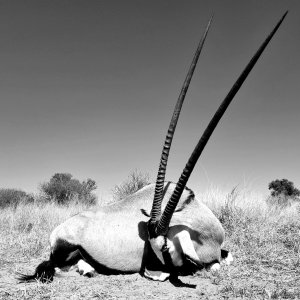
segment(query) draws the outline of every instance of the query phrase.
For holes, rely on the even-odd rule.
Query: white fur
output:
[[[188,231],[186,230],[181,230],[176,236],[178,239],[180,243],[180,245],[184,254],[190,258],[193,262],[199,265],[201,265],[201,262],[196,252],[190,235]]]
[[[231,253],[229,252],[226,258],[221,260],[221,264],[219,263],[215,263],[210,266],[208,270],[212,272],[213,273],[217,273],[220,269],[222,264],[223,265],[230,265],[233,261],[233,257]]]
[[[87,263],[83,260],[79,260],[77,264],[77,270],[80,274],[85,276],[88,275],[92,277],[96,275],[96,272],[94,268],[92,267]]]
[[[212,264],[209,268],[209,271],[213,273],[213,274],[218,272],[219,271],[221,267],[220,263],[216,263]]]
[[[223,264],[230,265],[233,261],[234,260],[232,254],[229,252],[227,257],[224,259],[222,261]]]
[[[164,281],[169,278],[170,274],[168,273],[167,273],[160,271],[152,271],[145,268],[144,275],[146,278],[156,281]]]
[[[163,257],[162,253],[161,251],[164,245],[165,241],[163,236],[159,236],[155,238],[149,240],[152,248],[156,255],[163,264],[165,263]]]

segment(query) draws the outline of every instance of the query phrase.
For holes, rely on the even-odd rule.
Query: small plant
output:
[[[239,195],[239,193],[236,185],[231,191],[230,193],[226,195],[224,206],[221,206],[220,212],[218,217],[220,221],[229,233],[232,231],[237,222],[240,209],[240,208],[236,206],[236,201]]]
[[[149,180],[149,175],[147,174],[143,174],[143,173],[136,170],[133,170],[128,177],[122,184],[114,186],[113,190],[112,188],[113,196],[114,200],[118,201],[126,197],[127,196],[132,194],[139,190],[150,183]]]
[[[92,205],[96,203],[96,196],[92,193],[97,187],[95,181],[91,179],[87,179],[87,181],[80,182],[78,179],[74,179],[72,175],[68,173],[57,173],[53,175],[49,182],[41,183],[40,189],[46,201],[54,201],[59,204],[66,204],[76,200],[76,201],[81,202]]]

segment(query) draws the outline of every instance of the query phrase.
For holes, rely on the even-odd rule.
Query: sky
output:
[[[299,152],[300,146],[300,102],[299,98],[300,78],[300,2],[296,0],[275,0],[253,1],[230,0],[224,1],[176,0],[152,1],[138,0],[82,1],[50,0],[22,1],[0,1],[0,188],[18,188],[30,193],[36,193],[41,183],[49,180],[55,173],[66,172],[81,180],[92,178],[98,183],[98,196],[110,192],[113,186],[122,183],[133,169],[139,170],[155,180],[163,143],[175,104],[195,50],[211,14],[214,13],[214,19],[183,106],[169,158],[166,180],[177,181],[192,151],[210,119],[249,60],[286,10],[290,10],[287,17],[240,90],[210,139],[187,185],[197,192],[204,192],[212,185],[228,190],[237,185],[250,185],[255,190],[267,195],[269,182],[275,179],[287,178],[300,188]]]

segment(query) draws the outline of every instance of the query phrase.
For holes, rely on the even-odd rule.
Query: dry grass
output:
[[[262,299],[300,299],[300,233],[299,204],[295,203],[287,207],[277,206],[270,206],[261,195],[243,188],[242,190],[234,189],[225,195],[217,189],[211,189],[204,195],[202,200],[211,208],[221,221],[227,233],[226,247],[232,251],[236,259],[233,266],[225,269],[220,275],[218,279],[222,289],[222,294],[235,298]]]
[[[230,249],[235,259],[234,264],[224,268],[216,275],[204,272],[199,273],[196,277],[186,277],[181,280],[186,283],[197,283],[197,289],[183,288],[176,288],[168,282],[162,283],[151,282],[137,275],[115,276],[99,276],[92,279],[83,278],[77,274],[72,272],[56,277],[53,283],[46,285],[36,283],[15,285],[14,276],[15,271],[19,271],[31,273],[38,262],[47,258],[49,254],[48,237],[53,228],[70,216],[86,208],[75,204],[65,207],[49,204],[41,206],[34,203],[26,205],[21,204],[16,209],[7,208],[0,211],[0,244],[1,260],[0,299],[118,299],[178,299],[182,298],[197,299],[300,299],[300,228],[299,207],[296,203],[285,208],[268,205],[262,196],[246,188],[237,188],[226,193],[216,188],[211,188],[199,198],[209,206],[222,222],[227,234],[225,249]]]
[[[58,225],[71,216],[87,208],[79,204],[67,206],[59,206],[53,202],[51,203],[44,204],[32,203],[26,204],[22,203],[15,208],[10,207],[0,210],[0,233],[1,231],[0,245],[1,253],[6,253],[5,257],[7,262],[14,262],[19,259],[24,261],[33,257],[38,257],[48,252],[48,241],[50,232]]]
[[[131,172],[126,180],[120,184],[115,186],[112,190],[113,196],[114,201],[118,201],[125,198],[125,197],[134,193],[150,183],[149,180],[149,175],[136,170],[132,171],[134,172]]]

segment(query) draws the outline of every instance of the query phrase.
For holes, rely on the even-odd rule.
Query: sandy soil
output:
[[[38,282],[26,283],[18,283],[15,277],[16,269],[31,273],[35,264],[39,261],[28,263],[20,263],[16,265],[9,263],[2,265],[0,273],[0,299],[225,299],[220,293],[221,287],[214,283],[205,271],[194,276],[180,277],[178,282],[172,284],[170,281],[162,282],[154,282],[142,277],[138,274],[126,275],[116,275],[112,276],[98,275],[93,278],[88,278],[80,275],[74,270],[67,272],[62,272],[56,275],[53,282],[49,284],[42,284]]]

